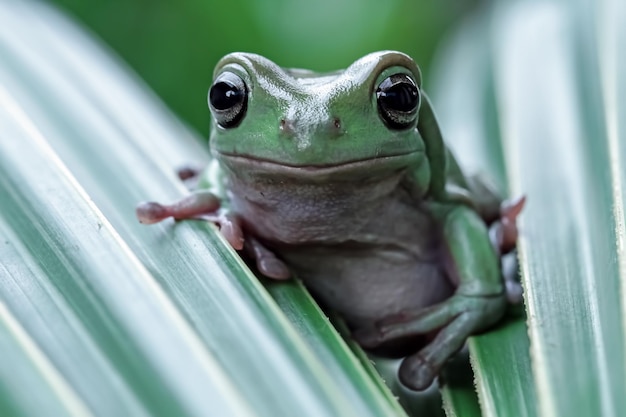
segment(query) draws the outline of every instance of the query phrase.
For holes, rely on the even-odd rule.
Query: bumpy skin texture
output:
[[[493,324],[503,315],[507,300],[500,269],[500,249],[510,250],[518,233],[514,221],[524,202],[501,206],[502,200],[476,177],[466,178],[445,146],[429,100],[422,91],[419,69],[408,56],[387,50],[364,56],[345,70],[329,74],[284,69],[259,55],[236,53],[225,56],[215,68],[215,78],[238,76],[246,96],[239,119],[228,127],[210,99],[214,122],[209,143],[214,159],[204,178],[205,188],[170,206],[147,202],[137,207],[138,218],[148,224],[168,217],[183,218],[204,217],[217,223],[231,245],[256,261],[258,272],[277,280],[297,275],[324,306],[341,314],[362,346],[380,354],[407,356],[400,369],[400,381],[416,390],[428,388],[447,359],[461,348],[468,336]],[[400,128],[383,119],[377,93],[385,79],[400,73],[414,81],[421,98],[411,121]]]

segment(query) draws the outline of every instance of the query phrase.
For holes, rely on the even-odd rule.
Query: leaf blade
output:
[[[228,374],[225,378],[245,400],[240,407],[257,415],[400,415],[404,414],[380,385],[357,382],[356,387],[339,385],[335,380],[348,381],[366,375],[340,338],[324,336],[334,332],[326,325],[314,338],[319,344],[330,343],[335,352],[343,355],[334,368],[326,366],[293,327],[263,288],[213,228],[198,222],[166,223],[149,228],[139,225],[134,216],[133,206],[143,198],[178,199],[186,190],[174,176],[174,167],[185,161],[206,160],[208,153],[186,129],[176,122],[107,57],[73,28],[47,9],[38,9],[38,15],[18,6],[2,6],[11,12],[0,17],[0,53],[8,64],[0,68],[0,80],[10,88],[10,94],[26,111],[30,120],[42,133],[61,160],[122,239],[124,244],[163,289],[165,296],[193,330],[203,346]],[[155,405],[145,397],[139,402],[155,411]],[[35,218],[44,218],[45,213],[37,212]],[[11,13],[17,13],[20,19],[11,19]],[[316,321],[324,320],[317,310]],[[268,378],[272,380],[271,384],[260,383]],[[43,37],[47,40],[44,48],[40,41]],[[303,320],[291,314],[292,320]],[[286,386],[291,394],[285,397]]]

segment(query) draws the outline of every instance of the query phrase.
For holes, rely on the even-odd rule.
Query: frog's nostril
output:
[[[337,137],[345,133],[345,130],[343,126],[342,121],[338,117],[334,117],[330,122],[329,126],[330,128],[330,132],[331,136],[336,137]]]
[[[293,136],[295,133],[295,127],[293,122],[289,120],[285,120],[284,118],[280,120],[279,124],[279,128],[280,132],[289,136]]]
[[[281,118],[279,122],[279,132],[281,136],[288,138],[301,137],[315,135],[319,135],[328,138],[336,138],[347,132],[340,118],[336,117],[331,118],[326,118],[322,121],[313,120],[313,121],[299,119]]]

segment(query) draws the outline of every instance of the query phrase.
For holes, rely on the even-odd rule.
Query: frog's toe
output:
[[[422,391],[426,389],[431,385],[438,374],[439,370],[435,367],[418,353],[404,359],[400,367],[398,373],[399,378],[403,385],[415,391]]]
[[[291,277],[291,272],[287,265],[282,260],[278,259],[272,251],[268,249],[259,241],[250,235],[246,241],[246,251],[256,262],[256,266],[259,272],[266,277],[278,280],[285,280]]]
[[[519,235],[519,231],[517,225],[517,218],[521,212],[525,205],[526,197],[523,196],[516,199],[504,201],[500,209],[500,219],[491,225],[489,233],[492,244],[500,254],[505,254],[510,253],[516,247],[516,243]]]
[[[399,377],[402,383],[408,387],[415,390],[423,390],[429,387],[444,365],[453,355],[461,349],[468,336],[480,327],[481,315],[467,312],[469,313],[462,313],[449,324],[442,328],[433,340],[425,347],[418,352],[404,359],[399,370]]]
[[[526,197],[527,196],[523,195],[514,199],[506,200],[503,202],[500,208],[500,214],[501,218],[504,218],[511,222],[515,222],[517,218],[520,214],[524,207],[526,203]]]
[[[278,280],[284,280],[290,278],[291,274],[289,269],[284,262],[274,257],[268,258],[257,259],[257,267],[262,274],[267,277]]]
[[[241,219],[233,213],[226,213],[214,218],[210,219],[219,226],[220,232],[227,242],[236,250],[242,250],[245,242],[244,235],[241,225]]]
[[[140,223],[145,224],[153,224],[161,221],[169,216],[169,210],[164,206],[158,203],[154,202],[144,202],[139,204],[136,208],[136,215]]]

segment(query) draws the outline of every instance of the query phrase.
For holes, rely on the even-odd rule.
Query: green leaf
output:
[[[441,60],[436,105],[448,135],[466,166],[481,168],[495,176],[512,195],[526,194],[529,200],[519,223],[522,231],[519,247],[528,329],[517,319],[498,330],[473,338],[470,344],[478,394],[484,415],[621,416],[626,412],[626,371],[624,353],[624,205],[623,186],[626,173],[623,160],[626,131],[621,119],[626,109],[626,53],[625,4],[617,1],[529,1],[498,2],[464,29]]]
[[[16,416],[268,415],[353,416],[404,415],[359,349],[355,356],[299,283],[259,283],[211,226],[201,222],[169,222],[151,227],[139,226],[134,217],[134,205],[142,199],[174,200],[186,192],[173,173],[176,167],[188,162],[207,162],[207,150],[98,45],[44,5],[37,3],[0,2],[0,347],[0,415]],[[471,339],[469,345],[479,408],[468,371],[460,357],[443,372],[443,401],[450,416],[528,416],[621,416],[626,409],[626,371],[624,321],[624,183],[626,172],[622,159],[626,130],[620,116],[626,111],[626,27],[626,8],[618,1],[517,1],[496,3],[464,28],[440,62],[434,97],[443,128],[466,168],[486,171],[511,195],[527,194],[528,204],[521,219],[520,259],[527,321],[515,312],[496,329]]]
[[[0,300],[62,380],[91,413],[100,416],[170,415],[305,416],[384,416],[404,414],[386,388],[356,358],[297,282],[272,290],[275,295],[288,295],[294,307],[285,314],[211,225],[201,222],[168,222],[148,228],[137,223],[133,208],[141,199],[174,200],[187,192],[175,176],[175,168],[187,162],[207,162],[207,150],[122,68],[79,30],[41,3],[0,3],[0,183],[0,230],[6,246],[0,261]],[[32,359],[8,363],[3,355],[1,368],[20,374],[31,368],[44,372]],[[56,382],[45,379],[42,393],[56,390]],[[0,390],[0,400],[11,398],[10,391]],[[0,406],[13,407],[8,399]],[[20,414],[33,415],[25,407]]]
[[[503,134],[498,117],[498,109],[495,99],[494,70],[491,66],[494,58],[494,51],[484,45],[490,45],[496,34],[490,31],[493,14],[484,12],[470,20],[458,30],[457,35],[440,57],[437,65],[439,76],[434,85],[434,100],[446,137],[467,172],[485,174],[506,194],[508,189],[507,176],[501,142]],[[475,375],[475,383],[484,415],[497,416],[505,415],[526,416],[537,416],[534,382],[531,372],[528,335],[523,318],[514,312],[507,320],[488,332],[470,339],[470,347]],[[471,384],[458,384],[452,389],[444,386],[444,402],[450,416],[478,415],[466,411],[472,408]]]
[[[0,348],[4,359],[0,364],[0,415],[13,417],[34,415],[75,416],[79,415],[86,416],[91,415],[81,401],[36,346],[25,331],[4,305],[0,305]],[[5,251],[10,245],[4,241],[2,256],[12,256]],[[33,391],[37,393],[36,398],[32,396]],[[19,368],[19,372],[14,371]]]

